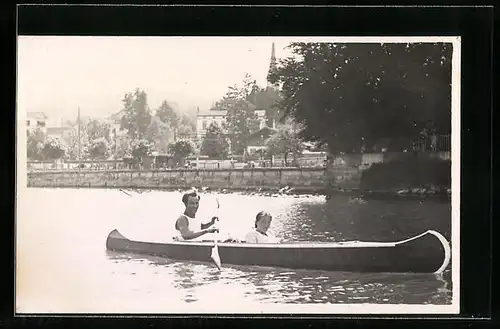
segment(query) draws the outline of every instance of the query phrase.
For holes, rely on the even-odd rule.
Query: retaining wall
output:
[[[138,171],[134,170],[82,171],[68,171],[28,172],[28,187],[83,187],[106,188],[177,188],[198,187],[240,189],[278,189],[286,186],[293,187],[297,190],[303,190],[318,191],[332,185],[344,188],[359,187],[360,174],[358,169],[349,168],[332,171],[321,168],[256,168],[252,169],[218,169],[194,170],[190,169]]]

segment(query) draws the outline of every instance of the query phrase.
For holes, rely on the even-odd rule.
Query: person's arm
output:
[[[244,239],[244,242],[249,243],[257,243],[257,239],[255,235],[255,234],[252,233],[254,232],[251,232],[247,234]]]
[[[182,217],[178,218],[177,222],[176,223],[177,228],[180,232],[183,239],[188,240],[194,239],[208,233],[213,233],[217,231],[217,229],[215,228],[207,228],[200,230],[202,231],[194,232],[189,229],[188,222],[186,218],[182,216]]]
[[[216,217],[212,217],[211,221],[207,223],[203,224],[202,222],[201,227],[202,229],[206,229],[215,224],[215,223],[218,218]]]

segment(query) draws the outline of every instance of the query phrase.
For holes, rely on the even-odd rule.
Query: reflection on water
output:
[[[224,289],[228,286],[232,287],[239,286],[245,296],[251,296],[259,302],[294,303],[379,303],[396,304],[400,303],[411,304],[444,304],[451,303],[451,290],[448,284],[451,273],[449,269],[441,275],[427,274],[364,273],[352,273],[280,269],[257,266],[249,266],[225,265],[220,273],[210,263],[181,262],[169,261],[164,258],[144,255],[123,254],[107,251],[108,258],[116,262],[145,261],[151,266],[157,266],[164,276],[173,277],[172,285],[185,292],[183,300],[187,302],[197,302],[196,288],[214,284]]]
[[[175,233],[173,226],[176,217],[182,210],[181,193],[156,191],[128,196],[116,190],[38,189],[27,189],[24,202],[31,204],[17,218],[17,265],[16,306],[29,312],[43,312],[48,310],[58,312],[94,312],[98,309],[105,309],[110,312],[121,312],[127,304],[132,312],[138,309],[165,311],[177,305],[196,303],[212,305],[215,299],[238,305],[248,303],[364,303],[451,304],[451,272],[449,267],[442,276],[379,273],[375,274],[346,273],[225,265],[220,273],[211,263],[179,262],[162,258],[109,252],[105,250],[106,236],[115,228],[130,239],[161,242],[170,240]],[[260,210],[266,210],[273,214],[271,233],[285,241],[343,241],[348,240],[391,241],[408,238],[429,229],[436,229],[450,239],[451,210],[448,202],[438,202],[365,200],[353,202],[350,197],[336,196],[327,201],[322,196],[276,197],[235,194],[203,194],[198,215],[207,220],[216,212],[216,195],[221,203],[219,212],[221,233],[241,238],[253,227],[255,216]]]

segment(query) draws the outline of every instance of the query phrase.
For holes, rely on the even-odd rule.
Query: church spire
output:
[[[270,64],[268,74],[269,75],[273,69],[274,70],[276,67],[276,63],[275,48],[275,44],[273,41],[272,46],[271,53]],[[271,83],[268,78],[267,86],[273,88],[277,87]]]

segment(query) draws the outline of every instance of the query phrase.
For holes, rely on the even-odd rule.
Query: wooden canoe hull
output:
[[[435,231],[428,231],[409,239],[397,242],[350,242],[328,243],[293,243],[271,244],[227,243],[218,243],[219,253],[222,264],[278,267],[282,268],[356,272],[386,272],[409,273],[442,273],[450,263],[451,253],[448,241],[439,233]],[[175,260],[209,262],[214,242],[182,242],[156,243],[129,240],[114,229],[107,238],[106,247],[109,251],[122,252],[127,252],[160,256]]]

